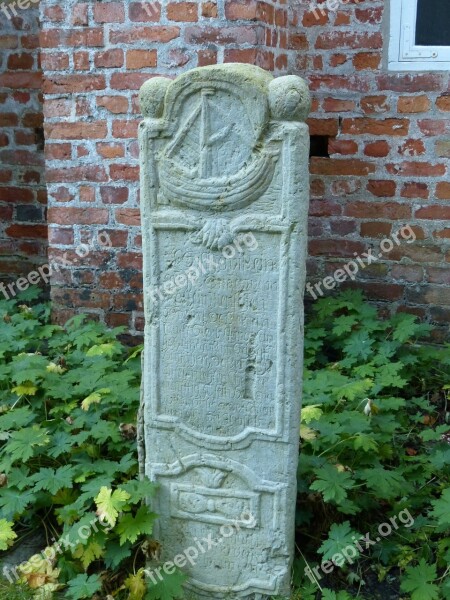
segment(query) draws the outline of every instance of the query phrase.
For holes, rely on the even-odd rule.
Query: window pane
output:
[[[417,0],[418,4],[416,31],[416,45],[435,46],[450,46],[450,0]]]

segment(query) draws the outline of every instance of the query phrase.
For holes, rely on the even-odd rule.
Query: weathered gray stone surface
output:
[[[288,594],[293,553],[303,341],[303,297],[309,192],[308,156],[309,134],[304,121],[309,110],[309,94],[305,83],[295,75],[276,79],[256,66],[229,64],[192,70],[174,80],[154,78],[143,85],[140,98],[144,119],[140,129],[145,308],[146,318],[144,371],[146,475],[160,484],[154,509],[160,515],[156,535],[162,544],[162,561],[173,561],[190,575],[188,590],[191,598],[264,598]]]

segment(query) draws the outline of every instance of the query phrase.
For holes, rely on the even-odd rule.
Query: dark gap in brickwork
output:
[[[37,127],[39,128],[35,128],[34,132],[35,136],[35,141],[37,148],[38,151],[44,151],[45,143],[44,131],[43,127]]]
[[[329,142],[330,136],[324,135],[311,135],[310,138],[310,157],[324,157],[328,158],[330,156],[328,150],[329,146]]]
[[[39,207],[28,205],[18,205],[16,209],[16,217],[17,221],[22,222],[42,222],[43,218],[43,212],[41,207]]]

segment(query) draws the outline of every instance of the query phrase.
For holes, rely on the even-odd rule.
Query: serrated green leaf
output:
[[[401,581],[401,588],[402,590],[411,594],[411,600],[438,600],[439,594],[439,587],[433,583],[437,576],[436,566],[427,564],[427,562],[422,558],[417,565],[407,567]]]
[[[16,488],[21,491],[29,486],[28,476],[30,472],[29,468],[24,465],[19,466],[21,467],[14,467],[9,471],[8,476],[8,489]]]
[[[13,529],[13,523],[8,521],[4,519],[0,519],[0,551],[8,550],[8,548],[17,537],[17,536]]]
[[[24,427],[30,424],[35,418],[35,414],[28,406],[16,408],[0,416],[0,431],[7,431],[11,429],[19,429]]]
[[[129,493],[119,488],[112,492],[112,489],[108,489],[107,487],[102,487],[98,495],[95,499],[95,502],[97,506],[97,513],[100,519],[108,523],[111,527],[115,526],[119,512],[123,508],[130,497]]]
[[[359,398],[364,398],[368,392],[372,390],[373,382],[370,378],[366,378],[361,380],[349,381],[340,387],[336,388],[336,394],[339,400],[346,399],[352,401]]]
[[[450,448],[447,447],[443,450],[436,450],[430,455],[429,460],[432,465],[439,471],[446,472],[448,473],[450,462]]]
[[[337,593],[325,587],[322,591],[322,600],[352,600],[352,596],[351,596],[346,592],[342,590]]]
[[[353,445],[356,451],[360,449],[366,452],[376,452],[378,448],[378,445],[374,438],[371,436],[362,433],[356,435],[353,441]]]
[[[12,388],[11,391],[19,396],[34,396],[39,388],[34,386],[32,382],[27,380],[21,384],[17,386]],[[29,378],[29,371],[27,374]]]
[[[393,498],[404,492],[405,479],[401,474],[395,471],[390,471],[381,467],[377,467],[372,469],[364,469],[357,472],[358,477],[361,477],[366,483],[368,487],[374,491],[377,497],[385,499]]]
[[[418,329],[417,316],[403,313],[399,313],[395,318],[396,323],[395,328],[392,334],[392,338],[397,341],[403,343],[413,337]]]
[[[330,528],[327,540],[325,540],[317,551],[323,555],[323,561],[331,559],[334,555],[342,552],[347,546],[351,546],[355,551],[354,557],[356,558],[361,554],[355,544],[355,540],[358,541],[362,536],[351,528],[349,521],[346,521],[341,524],[333,524]]]
[[[439,527],[443,530],[450,527],[450,488],[446,488],[443,492],[440,498],[431,502],[432,506],[434,507],[430,514],[437,520]]]
[[[43,430],[39,426],[35,425],[35,426],[12,432],[10,439],[6,446],[5,451],[13,462],[19,460],[25,462],[34,455],[34,449],[48,444],[50,440],[47,430]]]
[[[30,479],[35,485],[32,491],[46,490],[48,491],[53,495],[63,488],[71,488],[73,485],[73,476],[76,469],[70,465],[66,465],[57,469],[43,468]]]
[[[347,496],[347,490],[351,489],[354,485],[351,475],[347,472],[340,472],[333,466],[328,464],[323,467],[316,470],[317,479],[310,486],[312,490],[320,491],[323,495],[324,501],[327,502],[333,501],[338,503],[344,500]]]
[[[175,600],[184,597],[184,592],[182,586],[188,576],[176,570],[174,573],[169,575],[163,572],[162,575],[162,581],[158,582],[156,585],[148,581],[148,591],[146,597],[145,595],[146,600]]]
[[[320,418],[323,413],[322,409],[317,405],[304,406],[301,411],[301,421],[307,424],[309,424],[312,420],[316,420],[320,419]]]
[[[404,365],[400,362],[392,362],[392,361],[383,365],[382,370],[377,375],[374,380],[374,393],[379,393],[380,390],[393,387],[396,388],[403,388],[409,381],[400,375],[404,368]]]
[[[111,393],[111,388],[102,388],[92,393],[83,400],[81,404],[81,408],[85,411],[89,410],[89,407],[93,404],[97,404],[101,402],[102,398],[106,395]]]
[[[140,480],[130,480],[120,486],[130,494],[130,504],[137,504],[143,500],[153,497],[157,489],[157,485],[149,480],[147,478]]]
[[[105,343],[93,346],[87,351],[86,355],[89,357],[106,355],[107,356],[111,356],[121,348],[115,341],[110,343]]]
[[[147,586],[145,580],[144,569],[139,569],[137,573],[131,575],[125,580],[124,585],[129,593],[127,600],[141,600],[143,599],[147,589]]]
[[[136,460],[134,456],[130,453],[128,453],[122,457],[120,461],[117,469],[119,472],[126,473],[136,464]]]
[[[345,333],[350,333],[355,325],[358,321],[357,317],[354,315],[343,315],[334,320],[334,325],[332,330],[335,335],[340,336]]]
[[[301,424],[300,427],[300,438],[306,441],[311,441],[316,439],[317,437],[317,432],[311,428],[310,428],[303,424]]]
[[[422,440],[426,442],[431,441],[436,441],[441,440],[443,435],[447,433],[449,429],[449,425],[440,425],[435,429],[430,429],[423,431],[419,434]]]
[[[106,421],[102,419],[97,422],[94,428],[91,429],[88,436],[102,444],[109,440],[113,442],[119,442],[121,438],[120,432],[117,424],[110,421]]]
[[[117,533],[120,535],[120,544],[122,545],[127,541],[134,543],[140,535],[150,535],[153,530],[153,525],[157,515],[149,511],[146,506],[141,506],[134,517],[130,514],[126,514],[121,517],[116,528]]]
[[[442,584],[441,589],[441,590],[444,600],[450,600],[450,578],[446,576],[446,578]],[[450,562],[450,559],[447,561]]]
[[[54,458],[57,458],[62,455],[70,451],[72,447],[72,436],[68,433],[64,431],[56,431],[52,436],[51,445],[48,449],[48,455]]]
[[[104,549],[99,543],[95,541],[90,541],[86,546],[82,545],[78,546],[73,553],[74,558],[79,559],[85,570],[90,566],[92,562],[102,557],[104,553]]]
[[[344,346],[345,351],[347,356],[356,358],[361,359],[365,359],[369,358],[372,353],[372,347],[374,343],[374,340],[370,338],[369,333],[363,330],[361,330],[354,333],[349,337]]]
[[[96,530],[98,530],[100,526],[98,517],[92,512],[88,512],[70,526],[65,526],[63,533],[61,537],[63,541],[64,547],[68,546],[72,549],[71,543],[75,548],[79,545],[85,545],[91,540],[91,536],[88,533],[94,534]],[[79,513],[74,513],[76,517]]]
[[[114,540],[108,543],[106,553],[104,559],[105,564],[108,569],[116,569],[123,560],[131,555],[132,548],[131,543],[127,542],[122,545],[118,541]]]
[[[100,591],[102,587],[100,577],[95,574],[88,577],[86,574],[81,574],[69,581],[66,593],[67,597],[73,600],[91,599],[94,594]]]

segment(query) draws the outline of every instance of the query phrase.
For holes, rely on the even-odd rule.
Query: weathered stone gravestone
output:
[[[264,598],[288,593],[293,552],[303,343],[303,297],[309,192],[308,157],[309,137],[305,119],[309,109],[309,94],[305,82],[296,76],[274,77],[256,66],[232,64],[194,69],[175,79],[151,78],[141,89],[140,99],[144,120],[140,127],[142,215],[146,328],[144,372],[145,474],[160,485],[154,510],[160,515],[156,535],[162,545],[163,570],[149,574],[154,583],[177,566],[189,574],[187,586],[191,598]]]

